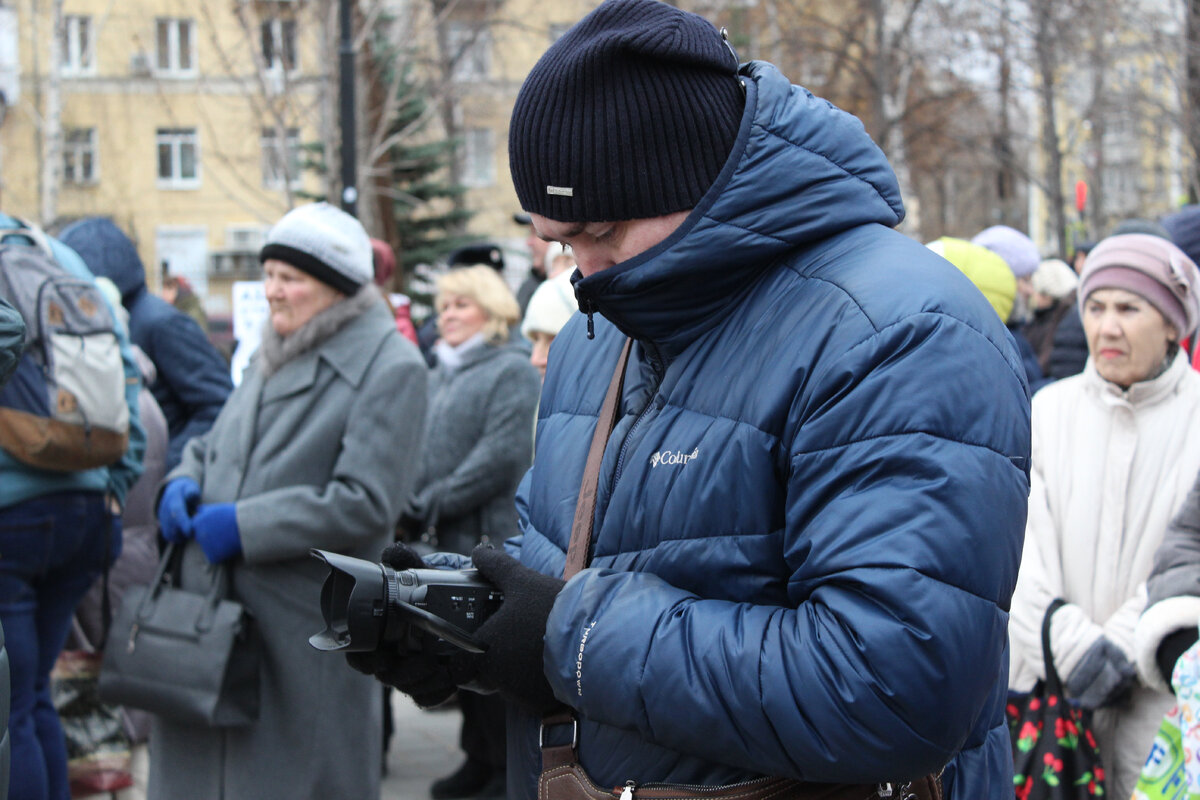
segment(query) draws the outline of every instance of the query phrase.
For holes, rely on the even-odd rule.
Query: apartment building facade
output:
[[[86,216],[109,216],[136,241],[152,291],[168,272],[188,278],[214,313],[227,312],[231,282],[259,276],[256,253],[266,228],[296,202],[300,190],[322,190],[301,168],[301,143],[319,140],[328,121],[330,60],[320,3],[275,0],[271,2],[158,0],[21,0],[0,8],[0,91],[4,92],[4,114],[0,129],[0,208],[52,228]]]

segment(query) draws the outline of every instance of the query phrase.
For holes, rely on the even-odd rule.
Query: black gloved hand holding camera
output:
[[[482,544],[472,552],[472,559],[480,574],[503,592],[504,600],[499,609],[476,631],[476,638],[488,646],[483,654],[456,654],[451,660],[472,659],[477,672],[476,682],[483,687],[493,689],[506,698],[540,714],[546,713],[559,705],[545,676],[543,658],[546,623],[556,597],[565,584],[563,580],[542,574],[522,565],[503,550]]]
[[[350,653],[345,657],[352,668],[376,678],[409,695],[422,707],[436,706],[450,697],[459,686],[474,690],[493,691],[540,714],[559,706],[544,675],[543,657],[545,625],[555,599],[565,582],[525,567],[502,550],[483,545],[474,550],[471,557],[480,574],[503,592],[504,600],[499,609],[473,635],[488,648],[481,654],[460,651],[448,656],[434,654],[429,647],[417,653],[390,644],[368,653]],[[417,553],[406,545],[399,543],[387,547],[380,559],[396,570],[428,567]]]
[[[353,652],[345,654],[348,664],[356,670],[379,680],[412,697],[419,706],[427,708],[444,703],[457,689],[457,684],[452,676],[448,657],[436,655],[429,646],[419,653],[403,650],[391,643],[370,652]],[[414,550],[405,544],[397,542],[387,547],[381,555],[381,561],[396,570],[427,568],[428,566]]]

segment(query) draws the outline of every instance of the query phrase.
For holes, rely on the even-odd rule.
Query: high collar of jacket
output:
[[[1089,387],[1104,403],[1111,405],[1125,405],[1135,408],[1150,406],[1169,398],[1176,392],[1181,381],[1187,376],[1191,369],[1186,353],[1180,348],[1168,368],[1153,379],[1132,384],[1128,389],[1124,389],[1100,376],[1091,358],[1087,360],[1084,372]]]
[[[726,165],[709,190],[679,228],[659,245],[618,265],[585,278],[573,276],[582,312],[598,312],[629,336],[651,344],[668,360],[723,318],[729,305],[759,274],[789,252],[867,222],[895,226],[904,216],[895,174],[858,119],[791,83],[770,64],[752,61],[741,69],[748,93],[741,128]]]

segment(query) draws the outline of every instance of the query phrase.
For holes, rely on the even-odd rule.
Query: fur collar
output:
[[[356,294],[338,302],[317,314],[298,330],[285,338],[276,333],[269,320],[265,324],[258,353],[259,367],[265,380],[290,361],[323,343],[349,323],[382,301],[382,297],[373,285],[365,285]]]

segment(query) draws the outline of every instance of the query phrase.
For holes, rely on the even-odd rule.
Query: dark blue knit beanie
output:
[[[657,0],[608,0],[565,33],[539,60],[520,89],[510,124],[509,149],[511,174],[523,209],[560,222],[615,221],[655,217],[692,208],[708,190],[726,162],[739,129],[744,103],[744,90],[738,81],[736,59],[712,23]]]

